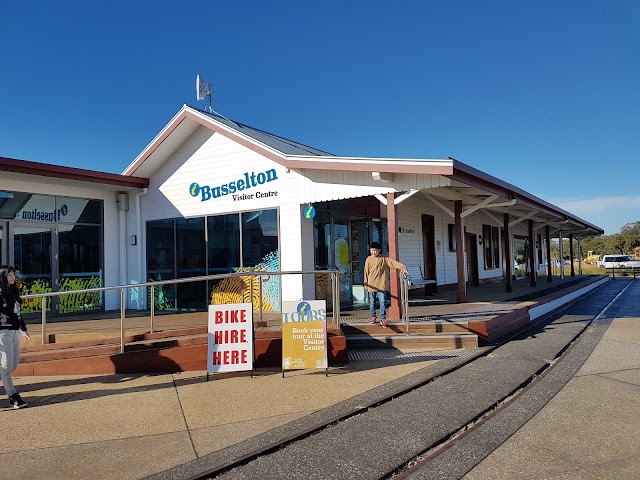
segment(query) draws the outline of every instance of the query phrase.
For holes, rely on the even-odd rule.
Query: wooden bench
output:
[[[409,290],[414,286],[418,288],[424,288],[425,295],[433,294],[430,289],[430,285],[437,285],[437,280],[424,278],[424,276],[420,268],[420,274],[421,274],[420,278],[415,278],[415,279],[410,276],[408,277],[409,285]]]
[[[607,273],[611,273],[614,280],[615,278],[616,270],[620,274],[633,274],[633,278],[635,279],[637,275],[640,275],[640,267],[610,267],[605,269]]]

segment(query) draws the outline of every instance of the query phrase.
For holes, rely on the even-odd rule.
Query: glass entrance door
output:
[[[339,288],[341,306],[351,306],[353,301],[351,288],[352,280],[350,268],[349,229],[348,221],[344,219],[330,219],[329,215],[324,212],[319,212],[314,222],[315,266],[316,270],[335,269],[341,271]],[[328,307],[332,301],[330,276],[320,275],[316,277],[316,298],[326,300]]]
[[[54,250],[52,228],[47,226],[15,226],[13,230],[13,258],[12,262],[16,271],[22,295],[49,292],[53,291],[53,254]],[[38,301],[32,300],[23,302],[21,309],[23,313],[41,311],[41,305]],[[47,311],[54,309],[57,302],[50,297],[47,301]]]
[[[369,245],[374,241],[381,244],[383,255],[388,255],[388,240],[386,219],[374,219],[369,218],[365,219],[355,219],[351,220],[351,261],[350,268],[351,272],[353,304],[368,305],[368,296],[365,289],[364,282],[364,267],[366,259],[370,255]]]
[[[345,306],[349,306],[353,304],[352,291],[352,280],[350,268],[349,235],[348,220],[334,220],[332,231],[332,239],[331,243],[332,249],[332,264],[330,268],[335,268],[341,272],[340,279],[340,293],[341,305]]]

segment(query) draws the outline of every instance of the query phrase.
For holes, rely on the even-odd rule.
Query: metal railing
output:
[[[207,281],[217,281],[237,277],[258,277],[260,322],[262,321],[263,305],[262,285],[265,279],[274,276],[281,277],[285,275],[331,275],[331,293],[333,321],[336,328],[340,328],[340,288],[339,275],[342,273],[337,270],[314,270],[310,271],[277,271],[273,272],[257,271],[243,272],[176,279],[136,284],[78,290],[72,290],[23,295],[22,299],[34,299],[41,298],[41,322],[42,344],[48,343],[47,330],[47,298],[68,295],[120,290],[120,352],[124,353],[125,339],[126,297],[127,290],[134,289],[150,288],[150,333],[154,333],[155,303],[155,288],[168,285]],[[254,281],[250,280],[250,297],[253,304],[253,289]]]
[[[400,271],[398,271],[399,278],[400,282],[400,305],[402,320],[406,325],[406,335],[409,336],[410,334],[409,301],[409,291],[411,284],[411,280],[409,276],[404,274]]]

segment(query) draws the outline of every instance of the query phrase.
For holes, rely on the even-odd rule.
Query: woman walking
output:
[[[20,338],[29,339],[26,326],[20,314],[21,300],[19,290],[15,282],[15,270],[12,266],[2,265],[0,271],[0,378],[9,398],[10,406],[14,408],[22,408],[28,405],[15,390],[12,378],[12,373],[18,365],[20,349]]]

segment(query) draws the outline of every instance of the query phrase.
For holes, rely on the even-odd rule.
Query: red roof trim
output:
[[[123,186],[121,187],[144,188],[149,186],[149,179],[140,177],[126,176],[116,174],[63,166],[42,163],[3,157],[0,157],[0,171],[7,171],[32,176],[39,176],[53,178],[57,178],[101,184]]]

